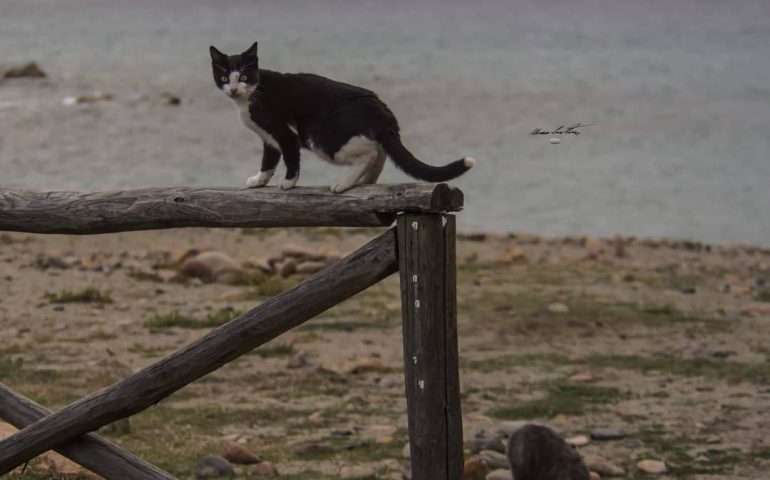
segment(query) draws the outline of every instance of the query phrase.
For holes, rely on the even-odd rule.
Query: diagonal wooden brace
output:
[[[95,434],[87,434],[55,447],[56,451],[84,467],[101,476],[110,479],[141,480],[174,480],[175,477],[129,453],[110,442]],[[13,391],[4,385],[0,383],[0,417],[18,428],[22,428],[51,414],[51,412],[33,401]]]
[[[25,428],[0,442],[0,474],[6,473],[17,466],[46,451],[102,426],[142,411],[190,383],[317,315],[396,272],[398,268],[395,229],[391,229],[344,258],[301,283],[258,306],[175,353],[111,386],[89,395]]]

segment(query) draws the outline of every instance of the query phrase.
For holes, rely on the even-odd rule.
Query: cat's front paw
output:
[[[260,172],[258,175],[252,176],[248,178],[246,183],[248,188],[255,188],[262,187],[267,185],[273,174],[273,172]]]
[[[291,179],[284,179],[281,184],[280,188],[284,190],[288,190],[294,188],[296,185],[298,180],[298,176],[295,177]]]

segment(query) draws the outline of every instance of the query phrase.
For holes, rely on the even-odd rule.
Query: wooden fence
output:
[[[175,478],[90,432],[146,409],[181,388],[399,271],[402,297],[404,365],[413,480],[462,479],[463,450],[456,325],[455,218],[450,213],[462,209],[463,193],[445,184],[365,185],[342,194],[331,194],[326,187],[307,187],[284,191],[274,188],[247,190],[216,188],[162,188],[99,193],[57,192],[0,189],[0,231],[81,234],[187,227],[389,226],[397,224],[362,247],[299,284],[252,309],[165,358],[112,385],[91,394],[54,413],[0,384],[0,417],[21,430],[0,442],[0,475],[53,448],[91,471],[110,479],[170,479]]]

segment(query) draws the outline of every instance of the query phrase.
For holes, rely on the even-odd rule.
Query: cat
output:
[[[332,192],[341,193],[357,185],[377,183],[388,155],[406,174],[418,179],[433,182],[447,181],[461,175],[475,165],[475,160],[469,156],[438,168],[424,163],[413,156],[401,142],[398,123],[394,115],[375,93],[366,89],[307,73],[282,73],[258,68],[257,42],[239,55],[226,55],[211,45],[210,50],[214,80],[218,88],[235,103],[242,123],[261,137],[264,145],[261,168],[258,174],[247,179],[247,186],[253,188],[268,185],[282,156],[286,167],[286,175],[281,184],[281,189],[290,189],[296,186],[299,177],[300,161],[300,148],[308,149],[322,159],[334,164],[352,166],[350,175],[331,187]]]

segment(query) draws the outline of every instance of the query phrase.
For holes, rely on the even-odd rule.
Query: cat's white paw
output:
[[[256,188],[261,187],[267,185],[273,174],[272,170],[267,172],[261,172],[257,175],[249,177],[246,183],[248,188]]]
[[[330,189],[332,193],[341,193],[353,187],[342,183],[339,184],[333,185]]]
[[[298,176],[295,177],[291,179],[284,179],[281,184],[281,189],[286,190],[294,188],[296,185],[298,180]]]

